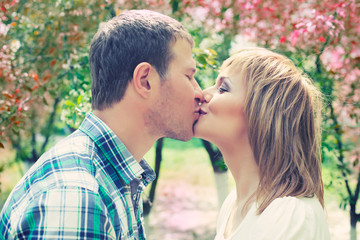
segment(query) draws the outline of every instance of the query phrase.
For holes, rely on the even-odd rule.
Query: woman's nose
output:
[[[211,88],[206,88],[208,89],[203,90],[203,102],[204,102],[208,103],[212,98]]]

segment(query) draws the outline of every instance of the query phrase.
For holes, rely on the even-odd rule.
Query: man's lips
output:
[[[208,113],[206,112],[200,108],[193,113],[197,114],[195,122],[196,124],[198,120],[202,115],[204,115]]]
[[[199,114],[203,115],[207,114],[207,112],[201,109],[199,109]]]
[[[193,113],[196,113],[197,115],[195,122],[194,120],[193,127],[197,124],[197,123],[200,117],[203,115],[207,114],[207,112],[206,112],[200,108]],[[193,130],[194,132],[194,129]]]
[[[198,111],[195,112],[199,113],[199,117],[201,115],[203,115],[207,114],[207,112],[200,108]]]

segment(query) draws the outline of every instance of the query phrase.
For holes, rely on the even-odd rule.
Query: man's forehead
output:
[[[193,57],[189,60],[187,68],[188,67],[189,69],[190,70],[194,73],[197,71],[196,66],[196,62],[194,58]]]
[[[190,72],[194,74],[195,74],[197,70],[196,67],[196,61],[194,59],[190,58],[186,60],[184,59],[183,58],[181,62],[180,58],[179,61],[177,65],[177,67],[179,67],[188,72]]]

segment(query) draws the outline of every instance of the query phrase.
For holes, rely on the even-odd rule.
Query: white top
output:
[[[273,240],[330,240],[330,235],[324,211],[316,197],[312,198],[307,198],[285,197],[276,199],[265,209],[261,215],[256,215],[256,204],[254,203],[243,220],[233,233],[228,238],[224,238],[224,231],[230,215],[231,210],[236,198],[236,191],[232,191],[228,196],[221,207],[217,223],[217,234],[214,240],[266,240],[264,239]]]

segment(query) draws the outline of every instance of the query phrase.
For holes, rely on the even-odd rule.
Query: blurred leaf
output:
[[[43,99],[43,103],[46,105],[48,105],[48,103],[45,97],[41,98]]]
[[[359,158],[357,158],[353,163],[353,167],[356,167],[359,163]]]
[[[80,104],[83,97],[81,94],[77,99],[77,105],[79,105]]]
[[[8,91],[4,90],[2,91],[2,95],[10,99],[14,98],[14,94],[10,94]]]
[[[177,12],[179,7],[179,3],[178,0],[171,0],[170,2],[172,9],[172,13],[176,13]]]
[[[49,89],[48,90],[49,94],[53,97],[57,96],[57,92],[55,90]]]
[[[217,52],[213,49],[207,48],[207,49],[212,55],[217,56]]]
[[[84,80],[85,76],[84,78],[84,75],[83,75],[78,72],[76,72],[75,75],[79,80]]]
[[[77,118],[76,114],[73,114],[72,117],[73,125],[77,124],[76,123],[76,118]]]
[[[198,55],[196,59],[200,64],[204,64],[204,66],[207,62],[206,59],[204,55],[199,55],[199,57]]]
[[[71,102],[73,101],[67,100],[66,99],[65,104],[68,106],[75,106],[75,103]]]
[[[15,125],[12,125],[11,128],[14,133],[17,134],[19,133],[19,127]]]

